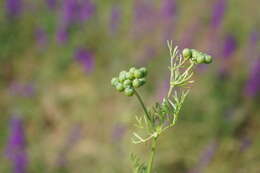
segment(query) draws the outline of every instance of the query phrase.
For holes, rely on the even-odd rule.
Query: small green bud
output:
[[[204,63],[205,59],[205,56],[203,55],[201,55],[197,57],[196,60],[197,63],[200,64]]]
[[[186,48],[182,51],[182,53],[184,58],[190,59],[192,56],[192,51],[190,49]]]
[[[134,79],[132,83],[133,87],[136,88],[140,87],[142,85],[142,81],[141,83],[140,79]]]
[[[133,74],[135,72],[136,68],[135,67],[131,67],[129,71],[129,72]]]
[[[124,94],[127,96],[131,96],[135,93],[134,92],[133,88],[127,87],[126,89],[125,87]]]
[[[124,88],[123,84],[119,83],[116,85],[116,90],[120,92],[121,92],[125,89]]]
[[[126,79],[123,84],[124,87],[126,88],[131,86],[132,85],[132,81],[128,79]]]
[[[213,63],[212,62],[213,60],[211,56],[207,55],[206,54],[204,62],[207,64]]]
[[[134,73],[128,72],[126,74],[126,78],[130,80],[134,79]]]
[[[192,53],[192,57],[196,59],[199,57],[205,55],[201,52],[193,49]]]
[[[119,75],[119,81],[122,82],[125,80],[126,80],[126,73],[128,72],[124,71],[121,71]]]
[[[144,67],[140,68],[139,70],[143,73],[144,77],[147,76],[147,72],[148,73],[146,68]]]
[[[135,78],[140,78],[144,77],[144,74],[139,70],[135,70],[134,75]]]
[[[119,81],[118,78],[114,77],[113,79],[112,77],[111,84],[111,85],[115,87]]]
[[[141,81],[141,86],[142,86],[146,83],[146,79],[144,78],[139,79],[140,83]]]
[[[191,49],[192,54],[192,58],[196,58],[199,53],[197,50],[193,49]]]

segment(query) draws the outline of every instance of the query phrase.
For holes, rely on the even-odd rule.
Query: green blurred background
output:
[[[0,6],[0,137],[0,172],[28,173],[123,173],[131,172],[130,152],[137,153],[146,159],[149,145],[135,145],[131,143],[135,115],[140,115],[142,111],[135,98],[129,98],[117,93],[110,85],[110,79],[122,70],[128,69],[132,66],[146,66],[149,72],[147,85],[139,90],[149,108],[155,102],[160,102],[167,90],[169,58],[166,40],[173,40],[173,44],[182,48],[194,48],[214,56],[214,63],[208,66],[200,65],[196,70],[193,87],[186,101],[176,126],[161,137],[155,162],[155,173],[260,173],[260,110],[259,106],[260,76],[260,23],[259,0],[149,0],[126,0],[122,1],[108,0],[0,0]]]

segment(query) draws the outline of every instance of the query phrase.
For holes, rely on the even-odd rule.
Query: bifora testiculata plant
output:
[[[170,78],[168,94],[163,99],[162,103],[156,103],[152,108],[148,110],[145,105],[142,98],[137,91],[138,88],[142,86],[146,83],[147,70],[145,67],[139,68],[132,67],[127,71],[121,71],[118,77],[114,77],[111,81],[112,86],[116,88],[117,91],[122,92],[127,96],[131,96],[135,95],[140,103],[144,111],[144,115],[140,117],[141,116],[136,116],[136,126],[142,130],[142,134],[146,134],[145,138],[134,131],[132,141],[135,144],[145,143],[151,140],[151,147],[149,160],[146,162],[141,162],[139,158],[132,153],[131,158],[133,162],[134,169],[133,170],[134,173],[151,173],[153,167],[155,152],[158,141],[159,136],[166,130],[174,126],[178,118],[180,111],[185,99],[188,94],[190,89],[189,85],[195,81],[191,79],[194,73],[194,67],[198,64],[208,64],[212,63],[212,57],[206,54],[201,52],[194,49],[190,49],[186,48],[180,54],[177,46],[173,49],[171,40],[167,42],[170,53]]]

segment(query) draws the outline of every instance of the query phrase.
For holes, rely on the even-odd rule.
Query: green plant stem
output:
[[[156,147],[157,145],[158,136],[156,137],[154,137],[152,141],[151,152],[149,161],[147,167],[147,173],[151,173],[154,160]]]
[[[149,114],[147,110],[141,97],[135,89],[134,92],[142,107],[148,120],[150,121],[151,119]]]

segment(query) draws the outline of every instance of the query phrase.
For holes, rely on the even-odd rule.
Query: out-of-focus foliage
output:
[[[148,107],[156,101],[160,101],[167,94],[168,74],[167,66],[169,61],[166,40],[173,40],[173,44],[183,48],[193,48],[214,56],[214,62],[210,66],[200,65],[194,77],[199,82],[194,85],[180,115],[179,122],[171,132],[163,135],[157,151],[156,172],[169,173],[175,172],[182,173],[208,172],[215,173],[245,172],[256,173],[260,172],[260,134],[260,111],[259,107],[260,81],[260,16],[258,0],[202,0],[198,1],[164,0],[127,0],[123,1],[85,0],[0,0],[0,7],[0,128],[0,172],[29,172],[46,173],[69,172],[82,173],[88,172],[115,173],[130,172],[131,165],[129,152],[141,148],[131,143],[132,124],[136,115],[142,113],[139,107],[133,99],[119,96],[110,85],[110,80],[117,72],[132,66],[147,66],[149,73],[146,85],[140,89]],[[146,152],[144,146],[137,153]]]

